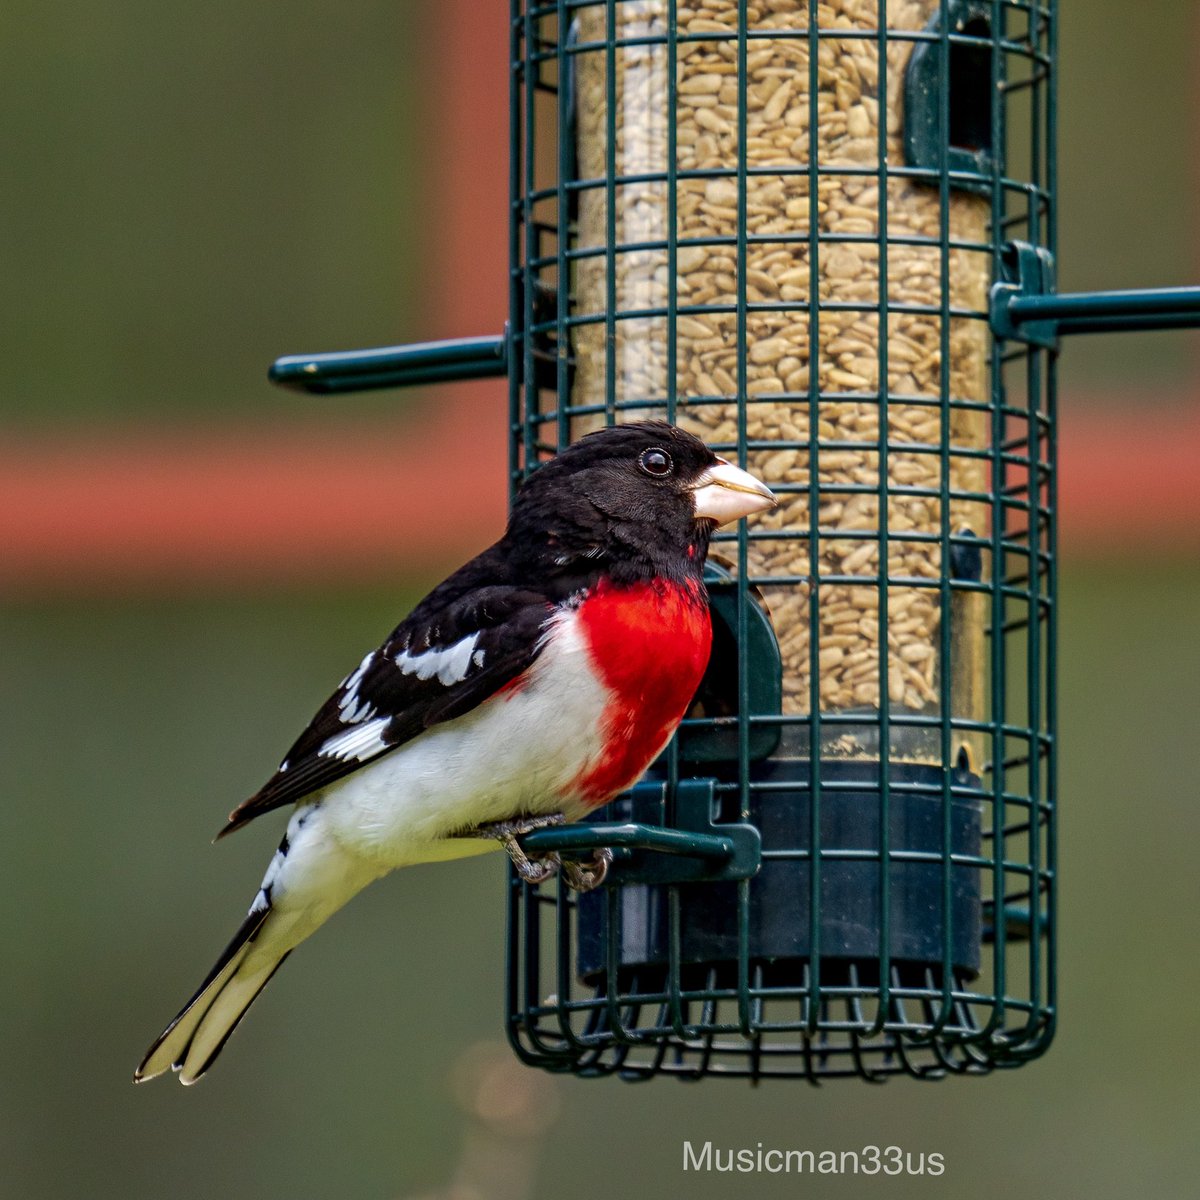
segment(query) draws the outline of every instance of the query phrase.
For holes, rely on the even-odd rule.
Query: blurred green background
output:
[[[373,887],[292,959],[202,1087],[128,1082],[142,1050],[203,974],[251,898],[282,821],[208,846],[226,810],[258,786],[315,705],[433,579],[421,563],[373,588],[40,596],[0,607],[0,872],[6,904],[0,1018],[0,1197],[416,1197],[490,1178],[478,1196],[860,1196],[862,1179],[682,1175],[681,1142],[842,1150],[871,1143],[945,1155],[944,1177],[880,1182],[890,1196],[1192,1197],[1200,1174],[1200,1078],[1189,1030],[1200,986],[1197,786],[1186,754],[1200,708],[1199,565],[1065,545],[1062,575],[1062,1027],[1049,1056],[1021,1071],[980,1080],[832,1086],[582,1082],[505,1069],[471,1046],[501,1037],[503,869],[498,857],[405,872]],[[430,180],[444,155],[431,98],[447,45],[427,6],[409,0],[186,5],[118,0],[104,7],[10,0],[0,17],[0,237],[4,266],[0,430],[28,432],[262,422],[398,421],[436,394],[387,395],[324,406],[271,393],[262,367],[278,351],[363,345],[452,332],[431,327],[422,289],[436,270],[421,232],[438,220]],[[1183,0],[1062,5],[1061,285],[1065,288],[1195,283],[1198,21]],[[1063,360],[1064,441],[1095,405],[1196,403],[1195,334],[1078,341]],[[496,1116],[479,1081],[493,1078],[516,1115]]]

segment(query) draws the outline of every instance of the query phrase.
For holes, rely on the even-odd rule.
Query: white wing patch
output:
[[[390,716],[377,716],[376,706],[359,692],[362,682],[377,653],[372,651],[365,656],[358,668],[344,679],[338,705],[341,721],[351,728],[327,738],[318,751],[321,756],[346,761],[367,761],[388,748],[382,735],[390,720]],[[476,632],[447,647],[430,649],[420,654],[410,654],[406,649],[396,654],[394,662],[404,675],[415,675],[420,681],[435,678],[446,687],[461,682],[473,667],[482,666],[484,651],[475,649],[480,634]]]
[[[345,693],[339,700],[338,705],[342,721],[348,724],[354,724],[367,720],[374,715],[375,707],[368,701],[360,699],[358,690],[364,675],[374,659],[375,651],[371,651],[365,656],[360,665],[343,683]]]
[[[613,697],[592,668],[589,643],[575,611],[563,610],[548,621],[545,650],[529,670],[528,686],[486,700],[464,716],[430,728],[335,783],[321,809],[328,831],[336,831],[336,842],[362,855],[361,861],[400,864],[472,852],[473,840],[445,841],[449,832],[503,819],[515,812],[541,814],[567,810],[574,818],[585,810],[576,783],[602,756],[607,742],[603,717]],[[542,732],[537,754],[530,756],[528,735],[531,728]]]
[[[435,677],[446,687],[462,681],[470,670],[472,657],[479,635],[477,631],[449,647],[433,649],[414,655],[405,650],[397,654],[394,661],[404,675],[415,674],[421,681]]]
[[[367,722],[326,739],[319,751],[320,756],[337,758],[346,761],[353,759],[364,761],[375,756],[388,746],[381,737],[391,718],[385,716]]]

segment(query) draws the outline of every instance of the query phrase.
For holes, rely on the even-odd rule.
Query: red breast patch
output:
[[[654,581],[625,587],[602,581],[580,608],[578,617],[595,670],[612,696],[601,719],[605,749],[601,757],[579,782],[580,792],[591,807],[602,804],[634,783],[659,753],[682,718],[702,678],[711,650],[711,617],[698,580],[682,584]]]

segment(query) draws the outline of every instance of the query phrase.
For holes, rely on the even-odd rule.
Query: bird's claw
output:
[[[567,885],[577,892],[589,892],[600,886],[606,878],[614,856],[610,848],[598,848],[589,863],[581,863],[567,860],[561,863],[561,870]]]
[[[523,882],[530,885],[536,885],[547,881],[557,872],[561,865],[558,854],[553,852],[532,856],[525,852],[518,840],[521,836],[539,829],[560,825],[565,822],[564,814],[552,814],[547,816],[519,818],[480,826],[470,831],[470,836],[481,836],[492,837],[499,841],[509,856],[516,872]]]
[[[518,875],[524,883],[534,886],[550,880],[563,865],[557,853],[551,852],[545,855],[531,858],[515,842],[511,845],[505,847]]]
[[[561,825],[567,820],[563,814],[553,814],[546,816],[521,818],[480,826],[470,831],[470,836],[492,837],[499,841],[507,853],[519,878],[525,883],[533,886],[547,881],[560,871],[567,886],[578,892],[588,892],[600,886],[606,878],[613,859],[612,850],[605,848],[596,849],[590,862],[581,863],[570,860],[563,861],[557,852],[529,855],[520,844],[518,838],[539,829]]]

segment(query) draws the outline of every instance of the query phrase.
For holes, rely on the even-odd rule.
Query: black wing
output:
[[[496,584],[471,587],[471,576],[489,575],[484,555],[434,590],[376,651],[371,652],[325,703],[289,751],[275,775],[258,792],[236,808],[218,837],[223,836],[263,813],[298,800],[333,783],[406,742],[432,726],[466,713],[525,671],[539,654],[545,625],[554,605],[543,592],[520,586]]]

